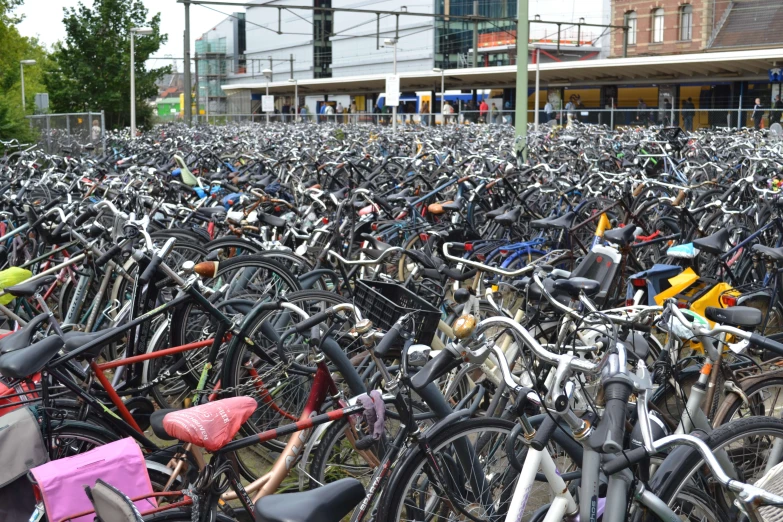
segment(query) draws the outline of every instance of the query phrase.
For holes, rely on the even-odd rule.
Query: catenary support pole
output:
[[[184,93],[184,117],[186,124],[190,125],[192,121],[192,95],[191,88],[192,88],[190,67],[191,63],[190,58],[190,19],[189,15],[190,9],[190,2],[184,1],[185,17],[184,44],[184,83],[183,87]]]
[[[517,140],[516,149],[520,150],[526,145],[528,114],[527,116],[528,94],[528,46],[529,34],[528,11],[528,0],[518,0],[517,27],[517,66],[515,112],[515,132]]]
[[[539,128],[539,112],[540,102],[539,98],[540,92],[540,61],[541,57],[540,52],[540,48],[537,46],[535,50],[536,54],[536,67],[535,90],[535,108],[534,119],[535,125],[534,125],[536,132]]]

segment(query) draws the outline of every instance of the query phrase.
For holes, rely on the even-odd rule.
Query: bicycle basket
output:
[[[416,312],[414,317],[416,328],[414,339],[416,343],[429,345],[434,337],[442,313],[431,304],[402,286],[397,284],[366,280],[357,280],[354,290],[354,303],[375,326],[383,330],[389,330],[400,317],[410,312]]]
[[[754,485],[776,495],[783,495],[783,463],[780,463],[770,469],[762,478],[757,481]],[[775,506],[763,506],[757,509],[761,517],[764,522],[783,522],[783,509]]]

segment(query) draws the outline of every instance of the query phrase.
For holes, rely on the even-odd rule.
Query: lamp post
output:
[[[529,47],[535,53],[536,59],[536,71],[535,86],[534,129],[537,132],[539,128],[539,112],[540,102],[539,98],[540,88],[540,47],[537,45]]]
[[[296,123],[298,122],[299,113],[298,108],[298,80],[294,78],[287,80],[291,83],[294,83],[294,87],[295,91],[294,96],[294,113],[293,122]]]
[[[24,65],[32,65],[36,63],[36,60],[32,59],[26,60],[20,60],[21,80],[21,88],[22,100],[23,112],[26,112],[25,87],[24,80]]]
[[[440,94],[441,98],[441,106],[440,111],[442,119],[442,124],[445,125],[446,123],[445,117],[443,111],[443,105],[445,101],[445,70],[441,68],[433,68],[432,71],[436,73],[441,73],[441,90]]]
[[[146,27],[135,27],[130,29],[131,40],[130,45],[131,75],[131,82],[130,86],[131,90],[130,94],[131,100],[131,137],[132,139],[136,137],[136,132],[135,81],[135,35],[149,35],[153,34],[152,28]]]
[[[272,77],[273,72],[272,70],[267,68],[263,70],[263,75],[265,76],[266,80],[266,95],[268,98],[269,94],[269,82],[271,75]],[[269,122],[269,112],[265,110],[266,119],[266,123],[268,126]],[[262,103],[262,107],[263,109],[263,105]]]
[[[394,50],[393,55],[393,73],[396,77],[397,73],[397,50],[396,46],[397,42],[397,39],[385,39],[384,44],[387,46],[392,46]],[[393,134],[396,134],[397,118],[397,107],[399,103],[399,93],[395,93],[398,95],[397,103],[392,107],[393,127]],[[389,94],[390,93],[386,93],[388,101]]]

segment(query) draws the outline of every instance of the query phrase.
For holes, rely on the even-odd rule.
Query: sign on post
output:
[[[399,104],[400,92],[400,80],[398,75],[388,75],[386,78],[385,92],[386,96],[385,103],[388,106],[396,106]]]
[[[274,95],[262,95],[262,112],[274,112]]]

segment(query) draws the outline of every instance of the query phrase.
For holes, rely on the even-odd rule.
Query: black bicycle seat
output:
[[[11,294],[16,297],[32,297],[38,290],[38,289],[51,284],[55,281],[57,277],[52,275],[24,282],[5,289],[5,293]]]
[[[777,261],[783,261],[783,247],[775,248],[770,247],[763,245],[755,244],[757,245],[753,245],[752,250]]]
[[[205,219],[213,219],[218,220],[223,218],[228,212],[222,207],[202,207],[196,210],[196,214]]]
[[[545,229],[560,229],[571,228],[576,212],[568,212],[560,217],[546,218],[531,221],[530,225],[534,228]]]
[[[47,321],[49,315],[42,314],[35,317],[26,324],[23,328],[0,339],[0,355],[27,347],[32,344],[32,339],[36,331],[38,326]]]
[[[728,244],[729,236],[729,232],[727,228],[723,228],[710,236],[694,240],[693,245],[699,249],[708,253],[715,254],[717,255],[723,253]]]
[[[162,440],[177,440],[167,433],[163,425],[163,418],[169,413],[180,411],[176,409],[158,409],[150,415],[150,425],[155,436]]]
[[[496,209],[487,212],[486,214],[486,218],[489,219],[493,219],[498,216],[507,212],[511,205],[509,204],[505,204],[500,207]]]
[[[265,496],[255,504],[255,521],[262,522],[338,522],[349,513],[364,499],[365,493],[364,488],[358,480],[351,478],[344,478],[309,491]]]
[[[406,199],[410,194],[412,189],[409,187],[396,194],[390,195],[385,199],[390,202],[400,202]]]
[[[580,292],[584,292],[589,297],[596,295],[600,289],[600,283],[594,280],[580,277],[575,277],[568,279],[563,279],[554,281],[553,288],[560,291],[564,292],[574,299],[578,299]]]
[[[603,235],[604,239],[619,246],[627,246],[633,242],[636,228],[634,225],[626,225],[626,226],[605,231]]]
[[[761,324],[762,320],[762,312],[758,309],[752,307],[742,306],[728,308],[708,307],[705,310],[705,315],[707,319],[719,324],[741,328],[753,328]]]
[[[349,189],[348,187],[346,187],[330,193],[333,196],[338,200],[344,199],[348,193]]]
[[[459,197],[457,200],[450,202],[442,204],[442,206],[443,210],[447,212],[452,211],[457,211],[461,210],[463,200]]]
[[[374,249],[381,251],[385,251],[393,246],[382,241],[371,235],[363,232],[360,236],[361,238],[366,240],[371,244]]]
[[[284,227],[286,223],[286,220],[278,217],[267,214],[259,213],[258,217],[261,222],[273,227],[278,228]]]
[[[40,341],[25,348],[13,351],[0,355],[0,374],[8,378],[23,379],[27,378],[41,371],[52,358],[60,351],[64,343],[62,338],[56,335],[52,335]]]
[[[64,347],[64,351],[68,353],[72,352],[93,341],[108,332],[104,331],[91,332],[87,333],[78,331],[71,331],[66,333],[62,336],[65,342]],[[86,359],[90,359],[97,358],[105,345],[106,344],[100,344],[81,355]]]
[[[502,225],[510,225],[518,221],[522,211],[523,210],[519,207],[516,208],[498,216],[494,218],[494,221]]]

